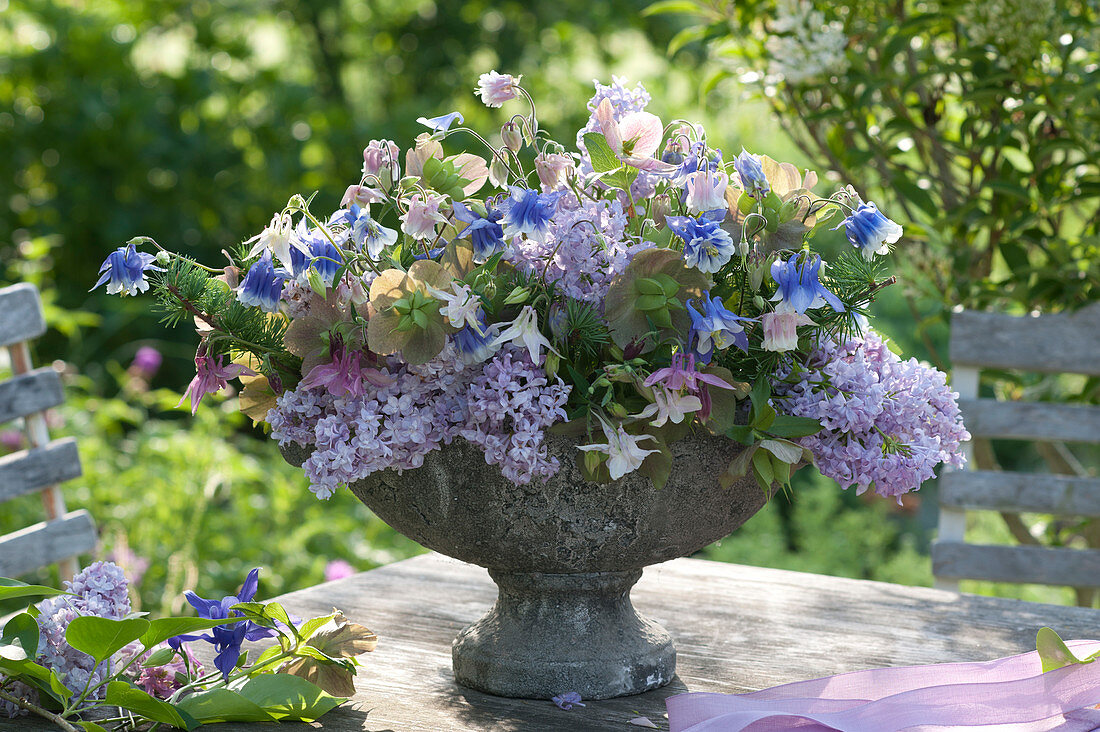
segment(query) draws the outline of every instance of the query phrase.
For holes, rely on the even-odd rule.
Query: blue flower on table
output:
[[[456,200],[453,207],[455,218],[467,224],[460,236],[470,237],[474,252],[474,262],[483,263],[495,254],[503,250],[504,246],[504,234],[503,227],[499,222],[503,217],[503,213],[495,208],[487,205],[486,216],[483,217]]]
[[[683,255],[686,264],[696,268],[705,273],[716,273],[735,255],[736,248],[729,234],[721,228],[718,222],[706,217],[670,216],[665,219],[669,227],[684,243]]]
[[[901,226],[881,213],[873,202],[859,204],[858,208],[836,226],[834,230],[844,226],[848,240],[854,246],[859,249],[866,260],[871,261],[875,254],[886,254],[889,250],[889,245],[897,242],[901,237],[903,230]]]
[[[151,254],[138,252],[134,243],[130,243],[110,253],[101,266],[99,272],[101,276],[92,289],[93,290],[106,282],[108,294],[136,295],[149,289],[149,283],[145,275],[146,271],[164,271],[162,267],[155,266],[156,256]]]
[[[726,309],[720,297],[711,298],[707,293],[701,303],[701,312],[695,308],[695,300],[688,300],[686,305],[691,321],[689,340],[692,352],[701,363],[706,364],[710,362],[715,349],[723,350],[733,345],[746,352],[748,348],[748,342],[743,323],[754,322],[749,318],[741,317]]]
[[[518,186],[510,186],[510,195],[501,203],[500,207],[504,214],[504,236],[509,239],[522,234],[535,241],[542,242],[547,233],[550,220],[555,212],[558,200],[566,191],[558,191],[550,193],[543,193]]]
[[[274,631],[247,620],[243,620],[212,628],[209,634],[174,636],[168,640],[168,644],[177,651],[183,642],[202,640],[214,644],[216,653],[214,664],[226,680],[236,665],[241,653],[241,647],[244,641],[253,641],[274,635]],[[191,591],[185,593],[186,599],[196,610],[200,618],[223,619],[236,617],[239,613],[229,610],[233,605],[252,601],[258,588],[258,567],[249,572],[244,583],[236,596],[227,596],[220,600],[209,600],[201,598]]]
[[[287,276],[283,270],[276,270],[273,264],[270,251],[265,251],[259,260],[250,267],[243,282],[237,287],[237,298],[242,304],[252,307],[258,307],[267,312],[274,312],[278,309],[278,305]]]

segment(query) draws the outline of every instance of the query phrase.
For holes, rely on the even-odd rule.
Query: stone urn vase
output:
[[[392,528],[434,551],[487,568],[498,587],[498,601],[482,618],[459,633],[452,646],[453,672],[459,684],[500,696],[546,699],[571,690],[589,700],[641,693],[667,684],[674,676],[676,651],[667,630],[636,612],[628,594],[646,566],[693,553],[735,530],[764,506],[767,497],[751,476],[723,489],[717,478],[744,447],[724,437],[693,435],[670,445],[674,460],[670,479],[657,491],[650,479],[635,472],[607,485],[585,481],[576,463],[576,438],[546,434],[549,451],[562,464],[559,472],[545,482],[519,486],[506,479],[497,466],[488,465],[481,450],[461,439],[428,454],[422,467],[402,474],[385,470],[349,486],[357,497]],[[282,449],[287,461],[300,466],[310,451],[293,443]]]

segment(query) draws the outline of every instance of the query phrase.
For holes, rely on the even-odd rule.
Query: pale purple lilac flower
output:
[[[581,701],[582,697],[578,692],[565,692],[565,693],[552,697],[551,701],[560,708],[567,711],[573,708],[573,706],[578,706],[582,707],[587,706]]]
[[[933,477],[935,467],[944,462],[961,469],[964,463],[959,444],[971,438],[962,421],[955,395],[946,384],[946,375],[913,359],[902,361],[873,330],[867,329],[866,335],[839,345],[827,339],[809,356],[808,369],[794,385],[783,380],[788,374],[779,373],[773,386],[777,407],[783,413],[819,420],[825,429],[798,441],[812,452],[819,470],[845,488],[855,486],[858,494],[872,488],[879,495],[895,497],[919,488],[924,481]],[[905,447],[884,451],[884,435]]]

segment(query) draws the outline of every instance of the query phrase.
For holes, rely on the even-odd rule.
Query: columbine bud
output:
[[[606,407],[611,414],[621,419],[628,417],[628,412],[625,407],[615,402],[610,402]]]
[[[170,264],[170,254],[167,252],[162,250],[157,252],[156,256],[156,260],[157,264],[164,266]]]
[[[652,218],[656,226],[660,228],[665,225],[666,217],[671,211],[670,197],[666,194],[660,194],[654,198],[651,212]]]
[[[519,126],[515,123],[510,121],[503,125],[501,129],[501,137],[506,147],[513,151],[519,151],[523,145],[523,137]]]
[[[504,301],[504,304],[511,305],[525,303],[531,294],[529,289],[525,287],[515,287]]]
[[[554,351],[548,351],[546,355],[544,367],[547,375],[550,380],[556,378],[560,364],[560,358]]]
[[[498,153],[493,155],[490,164],[488,174],[488,178],[491,184],[497,187],[504,187],[508,181],[508,168],[504,161],[504,147]]]
[[[601,453],[594,451],[585,451],[583,460],[585,469],[590,475],[595,474],[603,460],[603,456]]]

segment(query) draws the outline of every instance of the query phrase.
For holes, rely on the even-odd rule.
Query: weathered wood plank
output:
[[[0,502],[77,477],[81,474],[81,466],[76,442],[74,438],[64,438],[51,442],[43,447],[20,451],[0,458]]]
[[[97,539],[93,521],[86,510],[77,510],[66,514],[58,520],[40,523],[4,536],[0,538],[0,576],[17,577],[38,568],[81,554],[90,552],[94,549]]]
[[[37,289],[29,283],[22,283],[0,289],[0,347],[35,338],[43,334],[46,328],[40,300]]]
[[[0,383],[0,424],[21,417],[57,406],[63,402],[64,396],[59,375],[52,368],[44,367]]]
[[[972,311],[964,311],[953,315],[951,319],[950,356],[953,364],[994,368],[1017,369],[1047,373],[1067,372],[1100,375],[1100,305],[1092,305],[1076,312],[1051,314],[1034,317]]]
[[[669,687],[637,696],[594,702],[566,713],[547,701],[497,698],[457,686],[450,672],[450,645],[455,634],[489,609],[497,593],[484,570],[436,555],[426,555],[278,598],[289,611],[304,616],[329,612],[334,605],[381,636],[377,650],[364,657],[352,702],[322,718],[313,728],[341,732],[355,730],[417,732],[493,730],[630,730],[629,720],[643,714],[664,728],[665,698],[685,691],[740,692],[871,667],[990,659],[1034,649],[1035,631],[1048,624],[1066,638],[1095,638],[1100,612],[1084,608],[1062,607],[857,580],[687,559],[648,568],[632,594],[637,608],[670,630],[678,649],[678,675]],[[218,730],[262,732],[267,726],[227,723]],[[192,644],[209,661],[208,645]],[[304,725],[291,725],[288,731],[311,729]]]
[[[969,579],[1083,587],[1100,587],[1100,550],[1038,547],[1034,546],[1006,546],[976,545],[957,542],[936,542],[932,547],[933,574],[953,579]]]
[[[1094,406],[1033,402],[1004,402],[991,399],[960,399],[959,403],[967,429],[973,436],[1006,439],[1098,443],[1100,439],[1100,408]]]
[[[1100,479],[1046,474],[987,471],[947,471],[939,479],[940,505],[960,508],[1018,512],[1034,512],[1068,516],[1078,515],[1092,517],[1100,516]]]

